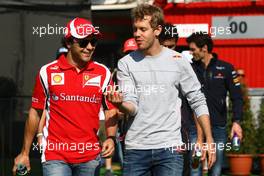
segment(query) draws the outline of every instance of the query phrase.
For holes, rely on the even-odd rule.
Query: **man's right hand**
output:
[[[208,151],[204,150],[203,151],[203,147],[204,143],[203,145],[203,140],[196,139],[198,140],[196,140],[195,149],[200,149],[202,153],[201,159],[200,160],[202,161],[206,159],[206,152]],[[194,151],[193,154],[194,156]]]
[[[216,160],[216,146],[213,139],[211,138],[209,139],[207,139],[206,144],[207,142],[208,149],[207,153],[208,155],[208,159],[207,161],[209,170],[212,166],[213,166]]]
[[[117,85],[113,85],[115,86],[108,86],[106,91],[104,93],[105,98],[110,102],[123,113],[128,114],[131,116],[135,116],[137,112],[138,106],[137,108],[137,104],[129,101],[124,101],[123,94],[121,91],[117,90]]]
[[[122,103],[123,99],[123,95],[120,91],[116,90],[116,85],[112,86],[108,86],[106,91],[104,93],[105,97],[106,95],[107,100],[113,104],[117,107],[119,107]]]
[[[14,160],[14,165],[12,170],[13,174],[13,176],[17,176],[16,175],[17,166],[20,165],[18,164],[25,165],[28,171],[30,171],[31,168],[30,165],[29,155],[24,154],[20,153]]]

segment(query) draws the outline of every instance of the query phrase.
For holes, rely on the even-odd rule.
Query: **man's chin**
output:
[[[91,57],[82,57],[82,61],[87,62],[91,60]]]
[[[146,47],[143,45],[139,45],[138,48],[140,50],[146,50]]]

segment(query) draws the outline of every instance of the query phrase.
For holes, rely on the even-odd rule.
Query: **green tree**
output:
[[[264,154],[264,136],[263,138],[264,132],[264,98],[262,98],[260,106],[260,108],[258,116],[258,126],[257,130],[256,139],[257,153],[262,154]]]
[[[240,150],[236,152],[235,151],[231,151],[232,153],[251,154],[255,154],[256,152],[256,147],[255,143],[256,137],[256,131],[255,124],[253,118],[253,114],[250,108],[250,100],[248,96],[248,87],[247,89],[246,85],[242,84],[241,86],[243,98],[243,117],[241,123],[241,127],[243,130],[243,138],[241,142]],[[232,104],[230,104],[229,109],[228,129],[228,134],[230,133],[232,122],[231,123],[232,115],[231,110],[232,108]]]

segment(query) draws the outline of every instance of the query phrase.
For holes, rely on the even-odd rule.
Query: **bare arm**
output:
[[[207,141],[212,141],[213,143],[213,140],[211,128],[210,120],[208,115],[201,115],[201,116],[197,118],[198,122],[202,129],[204,133],[206,140]]]
[[[46,115],[45,111],[43,111],[39,124],[38,129],[38,133],[42,133],[43,131],[43,130],[45,123],[46,118],[45,115]]]
[[[113,109],[111,110],[106,110],[105,113],[105,119],[106,135],[109,136],[114,136],[116,135],[118,120],[119,119],[115,116],[117,116],[117,109]]]
[[[26,166],[28,170],[30,170],[30,166],[29,157],[30,150],[32,143],[33,140],[38,129],[40,118],[40,114],[41,116],[42,112],[43,111],[32,108],[30,108],[29,112],[29,116],[25,124],[24,138],[23,142],[23,146],[21,150],[21,152],[14,160],[14,165],[12,170],[14,176],[17,168],[18,163],[19,164],[22,164]]]
[[[106,135],[107,137],[111,136],[115,137],[116,135],[118,121],[117,114],[117,109],[114,109],[110,110],[106,110],[105,113],[105,121]],[[114,139],[107,138],[104,142],[102,148],[102,157],[108,157],[112,155],[114,151],[115,146],[115,142]]]
[[[202,144],[204,139],[203,129],[202,128],[198,121],[197,116],[196,118],[195,114],[193,114],[193,117],[197,131],[197,143]]]
[[[38,145],[41,146],[41,141],[43,134],[42,135],[44,126],[45,125],[46,115],[45,111],[43,111],[39,124],[37,132]]]
[[[198,122],[201,127],[206,139],[206,142],[208,146],[208,167],[211,168],[215,161],[216,160],[215,145],[212,135],[211,127],[210,122],[209,116],[207,115],[202,115],[197,118]]]
[[[200,124],[199,123],[197,118],[195,114],[193,114],[193,121],[194,119],[197,135],[196,146],[197,147],[200,149],[202,149],[204,141],[204,135],[203,130]],[[202,151],[202,155],[201,160],[205,160],[206,156],[206,151],[202,150],[201,150]]]
[[[133,116],[137,113],[137,109],[135,105],[131,102],[127,101],[128,102],[122,102],[118,107],[120,111],[126,114],[131,114],[129,115]]]
[[[42,114],[42,110],[38,110],[33,108],[30,108],[29,112],[29,116],[27,120],[25,125],[24,138],[23,146],[21,152],[22,153],[26,155],[29,155],[30,150],[32,143],[33,140],[37,131],[39,126],[40,116]]]

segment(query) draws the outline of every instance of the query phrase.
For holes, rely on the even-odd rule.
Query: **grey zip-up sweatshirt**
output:
[[[182,145],[181,132],[181,100],[179,97],[179,90],[186,97],[191,107],[198,117],[204,114],[209,114],[206,102],[204,95],[201,91],[201,86],[190,64],[186,59],[181,58],[180,54],[170,49],[163,47],[161,52],[155,56],[145,56],[139,51],[132,52],[121,59],[118,63],[118,69],[117,76],[119,87],[123,93],[124,97],[124,101],[131,101],[135,106],[137,111],[134,117],[131,117],[132,122],[126,135],[125,141],[126,149],[157,149]]]

